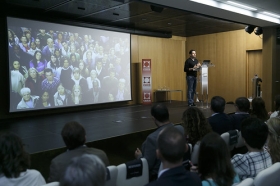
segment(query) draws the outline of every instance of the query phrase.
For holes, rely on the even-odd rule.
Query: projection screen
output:
[[[131,95],[130,38],[130,34],[70,25],[61,24],[10,17],[7,17],[7,36],[9,56],[8,58],[9,68],[10,92],[10,112],[15,112],[40,109],[44,109],[75,106],[93,104],[106,103],[131,100]]]

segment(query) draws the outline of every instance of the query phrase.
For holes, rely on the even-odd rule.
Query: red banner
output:
[[[151,59],[142,59],[142,90],[143,100],[143,104],[151,104],[152,102],[152,85],[151,68]]]

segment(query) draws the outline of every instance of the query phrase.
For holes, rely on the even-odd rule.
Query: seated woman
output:
[[[46,60],[42,58],[42,52],[40,51],[36,51],[32,60],[30,61],[29,66],[30,68],[34,67],[36,69],[40,76],[44,76],[44,70],[47,66],[47,62]]]
[[[182,121],[183,119],[183,123],[182,125],[185,129],[185,133],[188,137],[188,143],[191,143],[193,146],[204,137],[204,136],[212,131],[211,127],[201,110],[195,107],[189,107],[188,109],[184,111]]]
[[[43,77],[38,74],[37,70],[33,67],[29,69],[28,72],[29,75],[25,82],[25,87],[31,88],[30,89],[32,93],[32,95],[41,95],[42,89],[41,91],[41,86],[43,79]]]
[[[265,122],[269,119],[268,113],[265,107],[265,103],[263,99],[259,97],[257,97],[252,100],[252,110],[251,115],[254,117],[256,117],[260,119]]]
[[[25,80],[28,74],[27,75],[27,71],[26,68],[23,69],[24,73],[23,71],[24,74],[23,74],[20,72],[21,66],[19,62],[20,61],[14,61],[13,64],[11,72],[11,86],[12,92],[16,93],[20,93],[20,90],[24,87],[25,83]]]
[[[31,96],[31,90],[29,88],[25,87],[26,88],[22,88],[20,92],[22,97],[22,100],[18,103],[17,108],[18,109],[30,109],[35,108],[37,102],[39,98],[39,96]]]
[[[35,170],[29,169],[30,165],[30,161],[29,154],[25,152],[23,144],[20,138],[16,135],[9,133],[11,134],[4,134],[0,136],[0,184],[4,186],[21,185],[35,186],[42,185],[47,184],[39,171]]]
[[[267,147],[268,152],[269,152],[272,159],[272,163],[280,162],[280,118],[279,118],[273,117],[275,118],[270,118],[267,122],[268,130],[269,130],[267,142]]]
[[[51,59],[47,64],[47,68],[48,68],[52,69],[53,73],[56,78],[60,79],[60,70],[61,72],[60,68],[59,63],[56,57],[54,56],[56,55],[51,55]]]
[[[41,109],[48,108],[52,107],[52,103],[50,101],[49,97],[49,93],[46,91],[45,90],[39,99],[36,105],[36,108]]]
[[[241,181],[235,172],[232,164],[231,165],[230,154],[228,148],[224,140],[216,133],[212,132],[206,135],[205,135],[203,139],[201,140],[198,161],[199,166],[198,171],[201,176],[202,182],[202,186],[230,186]]]
[[[86,68],[85,64],[83,60],[80,60],[79,63],[79,67],[78,68],[80,69],[80,73],[82,77],[87,78],[89,75],[89,71],[87,67]]]
[[[54,105],[57,106],[66,106],[70,104],[71,103],[72,103],[71,99],[72,99],[71,95],[71,91],[64,88],[63,84],[61,83],[60,83],[57,89],[57,91],[54,95]]]
[[[279,111],[280,109],[280,95],[277,95],[275,98],[274,102],[275,106],[275,111],[274,112],[270,112],[268,113],[270,117],[271,118],[275,117],[279,117],[280,115]]]
[[[83,104],[82,95],[81,86],[77,85],[74,85],[72,91],[72,99],[73,105],[78,105]]]

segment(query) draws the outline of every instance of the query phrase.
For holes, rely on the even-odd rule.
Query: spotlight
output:
[[[263,29],[261,27],[257,27],[254,33],[259,36],[259,35],[263,34]]]
[[[253,32],[256,26],[248,25],[250,26],[245,27],[245,31],[250,34]]]

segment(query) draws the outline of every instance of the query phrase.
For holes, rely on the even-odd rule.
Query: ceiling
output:
[[[219,18],[219,19],[204,15],[200,11],[200,14],[188,11],[171,8],[166,8],[166,6],[160,7],[161,12],[156,12],[159,6],[155,6],[151,7],[151,3],[142,1],[124,0],[6,0],[3,4],[3,11],[10,10],[5,14],[12,16],[25,16],[34,17],[34,19],[47,18],[51,18],[56,20],[60,19],[104,26],[109,26],[115,28],[120,28],[124,30],[129,30],[126,32],[137,33],[140,35],[151,35],[155,36],[159,33],[158,37],[171,37],[171,35],[187,37],[191,36],[208,34],[243,29],[246,25],[239,21]],[[257,6],[260,6],[266,9],[261,3],[263,1],[253,0],[247,0],[249,3],[258,2]],[[280,11],[268,3],[264,5],[268,5],[271,10]]]

